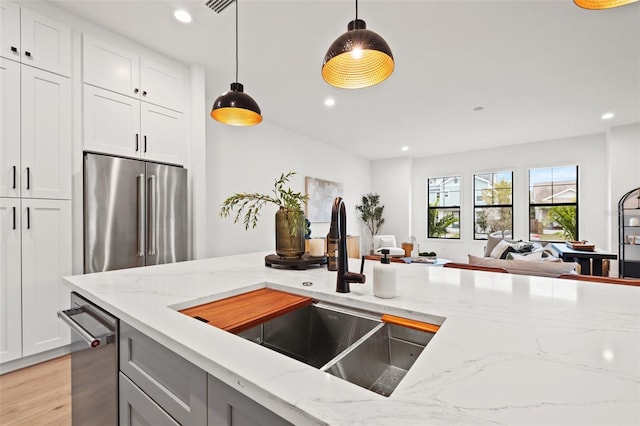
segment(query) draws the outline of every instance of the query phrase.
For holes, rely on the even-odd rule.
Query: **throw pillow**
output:
[[[500,240],[495,246],[491,252],[489,257],[500,259],[506,259],[507,254],[510,253],[517,252],[513,245],[504,240]]]
[[[523,254],[513,253],[507,253],[506,259],[509,260],[519,260],[533,262],[538,261],[542,261],[543,253],[541,252],[535,252],[533,253],[527,253]]]

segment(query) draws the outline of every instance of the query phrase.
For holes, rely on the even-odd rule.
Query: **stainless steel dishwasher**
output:
[[[58,317],[71,327],[71,372],[72,394],[72,422],[74,426],[91,425],[118,425],[118,319],[76,293],[71,292],[71,308],[67,310],[58,312]]]

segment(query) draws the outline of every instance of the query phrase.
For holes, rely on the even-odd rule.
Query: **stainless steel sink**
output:
[[[317,304],[307,306],[275,318],[243,332],[239,336],[317,368],[328,373],[384,396],[388,396],[392,393],[434,335],[432,332],[420,331],[394,324],[381,322],[379,314],[346,311],[332,305]]]
[[[380,325],[357,345],[351,347],[322,368],[326,372],[384,396],[388,396],[392,393],[434,335],[434,333],[415,330],[394,324],[385,323]]]
[[[309,305],[268,321],[239,334],[240,336],[278,352],[318,368],[322,367],[365,335],[379,324],[379,320],[344,312],[336,308],[320,305]]]

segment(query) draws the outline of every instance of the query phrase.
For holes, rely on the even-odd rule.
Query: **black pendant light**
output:
[[[214,102],[211,114],[212,118],[224,124],[239,126],[250,126],[258,124],[262,121],[261,111],[258,105],[254,99],[243,91],[243,85],[238,82],[238,0],[235,0],[236,6],[236,15],[235,20],[236,30],[235,34],[236,40],[236,69],[235,82],[230,84],[230,90],[219,96]]]
[[[356,19],[348,23],[348,31],[335,40],[329,48],[324,58],[322,69],[323,80],[336,87],[354,89],[372,86],[381,82],[391,75],[394,69],[394,59],[390,48],[384,39],[376,33],[366,29],[365,21],[358,19],[358,1],[356,0]]]
[[[636,2],[637,0],[574,0],[574,3],[580,7],[587,9],[592,9],[596,10],[603,9],[607,9],[617,7]]]

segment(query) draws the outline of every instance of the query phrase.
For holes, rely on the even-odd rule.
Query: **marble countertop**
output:
[[[640,425],[640,288],[635,287],[453,269],[417,264],[397,265],[397,298],[377,299],[372,292],[373,261],[366,261],[367,284],[352,284],[350,294],[335,293],[336,275],[323,267],[300,271],[264,267],[265,252],[69,277],[65,278],[69,287],[262,405],[295,424],[376,425],[481,425],[485,424]],[[436,317],[444,318],[442,326],[391,396],[384,397],[177,312],[178,309],[265,286],[277,288],[360,309],[392,314],[429,322]],[[357,272],[360,261],[353,258],[349,267]]]

